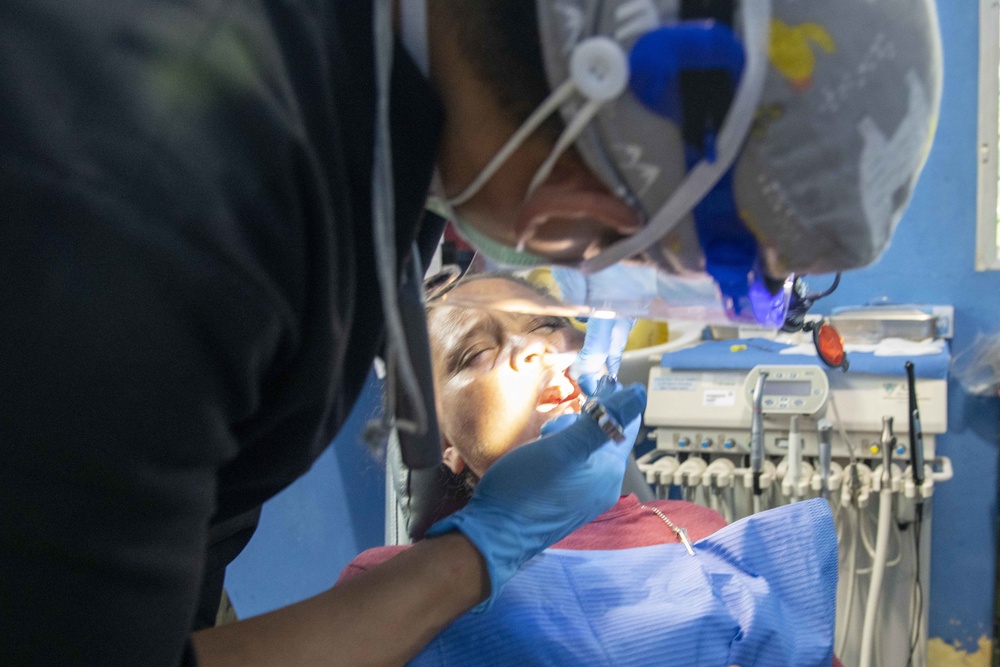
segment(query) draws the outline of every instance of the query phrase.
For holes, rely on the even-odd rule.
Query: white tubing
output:
[[[842,656],[846,647],[847,639],[850,633],[850,622],[854,600],[854,594],[856,589],[857,549],[859,539],[858,535],[853,535],[851,542],[851,547],[847,562],[848,562],[847,588],[845,596],[845,606],[844,604],[845,615],[842,627],[843,631],[839,642],[837,642],[836,655]],[[858,525],[860,525],[861,515],[861,510],[856,508],[857,520]]]
[[[886,480],[879,494],[880,501],[875,551],[872,567],[871,579],[865,613],[862,636],[860,660],[860,667],[870,667],[872,658],[874,634],[879,602],[880,589],[886,568],[888,545],[892,514],[892,495],[891,484]]]

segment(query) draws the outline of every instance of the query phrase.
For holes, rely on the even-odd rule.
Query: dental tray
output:
[[[887,338],[898,338],[916,341],[936,338],[938,334],[937,317],[912,306],[869,306],[867,307],[849,307],[836,310],[829,318],[831,323],[841,335],[846,343],[874,343]]]

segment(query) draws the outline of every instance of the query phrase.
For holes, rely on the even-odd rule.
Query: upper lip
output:
[[[538,399],[538,406],[557,406],[577,399],[581,394],[580,386],[568,375],[568,368],[554,369],[548,382],[543,386]]]

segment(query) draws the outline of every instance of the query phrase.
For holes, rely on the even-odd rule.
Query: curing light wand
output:
[[[905,366],[908,382],[909,410],[908,409],[910,445],[910,458],[912,474],[917,490],[918,505],[923,501],[920,493],[925,478],[924,461],[924,451],[921,426],[917,401],[915,374],[914,362],[906,361]]]

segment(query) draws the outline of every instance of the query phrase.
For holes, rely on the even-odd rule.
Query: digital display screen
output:
[[[763,396],[797,396],[806,397],[811,395],[811,382],[807,381],[783,381],[766,379],[764,384],[763,391]]]

